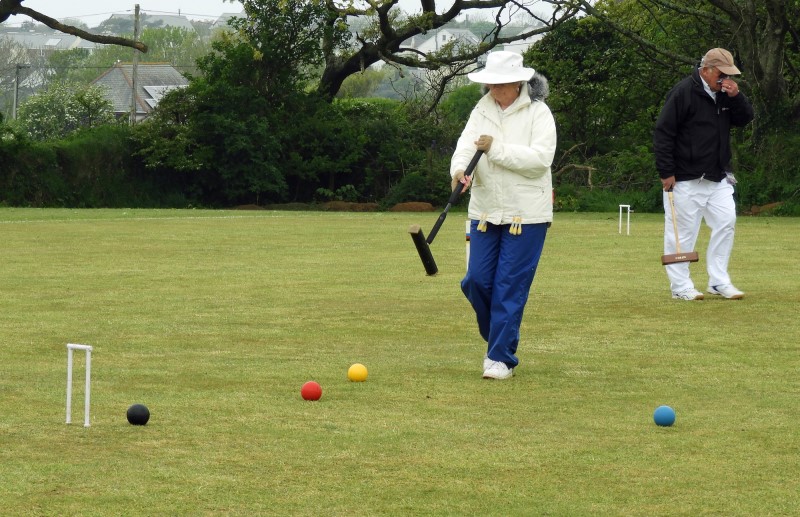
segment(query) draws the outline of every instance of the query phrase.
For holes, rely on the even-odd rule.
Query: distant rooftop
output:
[[[24,31],[19,31],[5,31],[0,34],[0,38],[7,38],[19,44],[28,49],[41,50],[69,50],[78,48],[85,49],[92,51],[103,45],[88,41],[76,36],[56,31],[44,33]]]
[[[159,14],[151,15],[143,11],[140,14],[140,22],[143,27],[159,28],[162,27],[172,27],[184,29],[191,31],[195,30],[190,20],[184,16],[180,15],[161,15]],[[103,24],[113,23],[115,21],[129,21],[133,24],[134,18],[134,14],[112,14]]]
[[[240,12],[236,13],[223,13],[212,23],[211,28],[213,29],[226,27],[229,20],[234,17],[239,17],[243,18],[247,16],[244,10]]]
[[[137,113],[149,113],[157,104],[163,95],[171,89],[185,87],[189,81],[169,63],[138,63],[136,81],[137,87],[136,97]],[[95,80],[93,84],[107,87],[107,96],[114,106],[114,112],[119,113],[130,113],[132,101],[133,67],[132,63],[118,63]]]

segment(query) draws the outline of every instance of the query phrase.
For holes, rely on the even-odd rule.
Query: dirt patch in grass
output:
[[[402,203],[399,203],[388,209],[393,212],[430,212],[435,210],[432,204],[425,202],[406,202]]]
[[[258,205],[252,204],[247,204],[245,205],[241,205],[233,207],[232,209],[237,210],[264,210],[265,208]]]
[[[743,213],[746,215],[751,215],[768,214],[772,212],[783,204],[781,201],[772,203],[760,206],[755,205],[751,206],[750,210]]]
[[[327,211],[365,212],[373,212],[378,210],[378,203],[363,203],[340,201],[331,201],[322,204],[320,209]]]
[[[320,210],[319,205],[310,204],[306,203],[283,203],[281,204],[272,204],[264,205],[263,209],[267,210],[286,211],[315,211]]]

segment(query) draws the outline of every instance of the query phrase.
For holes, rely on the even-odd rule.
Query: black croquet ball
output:
[[[146,425],[150,417],[150,413],[148,408],[142,404],[133,404],[128,408],[127,413],[127,419],[130,424],[135,425]]]

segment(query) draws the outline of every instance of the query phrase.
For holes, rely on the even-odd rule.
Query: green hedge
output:
[[[11,206],[57,207],[147,207],[232,206],[249,202],[313,202],[331,198],[376,202],[384,209],[405,201],[426,201],[442,207],[450,194],[449,161],[461,121],[436,121],[417,117],[400,104],[392,101],[345,100],[329,106],[315,106],[308,120],[299,120],[276,134],[290,159],[270,164],[286,177],[287,190],[273,199],[264,196],[258,201],[247,201],[247,197],[235,197],[240,180],[229,180],[219,172],[220,156],[212,158],[204,175],[194,171],[177,171],[168,166],[144,167],[144,150],[133,134],[151,128],[111,125],[78,132],[63,140],[36,142],[0,123],[0,204]],[[555,175],[555,209],[561,211],[615,212],[620,204],[629,204],[638,212],[661,212],[662,208],[660,185],[648,145],[588,158],[585,166]],[[796,174],[800,157],[800,136],[787,129],[765,137],[756,145],[746,140],[735,143],[735,170],[739,183],[736,194],[740,213],[780,201],[768,214],[800,216],[800,175]],[[205,182],[218,188],[209,189]]]
[[[0,200],[4,205],[17,206],[63,206],[69,190],[58,166],[54,147],[50,144],[34,142],[17,133],[7,126],[1,126],[0,131],[0,190]]]
[[[182,193],[163,188],[165,183],[146,170],[132,156],[129,126],[111,125],[78,132],[63,140],[40,142],[31,140],[4,125],[0,132],[0,203],[10,206],[56,207],[128,207],[187,206]]]

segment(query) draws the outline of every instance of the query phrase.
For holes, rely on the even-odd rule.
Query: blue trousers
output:
[[[477,230],[478,221],[472,220],[470,231],[470,251],[468,271],[461,283],[462,291],[471,304],[476,314],[480,334],[487,343],[487,354],[490,359],[503,362],[513,369],[518,363],[516,353],[520,338],[520,326],[532,283],[542,251],[547,231],[547,223],[523,225],[521,235],[512,235],[509,231],[511,225],[498,225],[488,224],[486,233]]]

